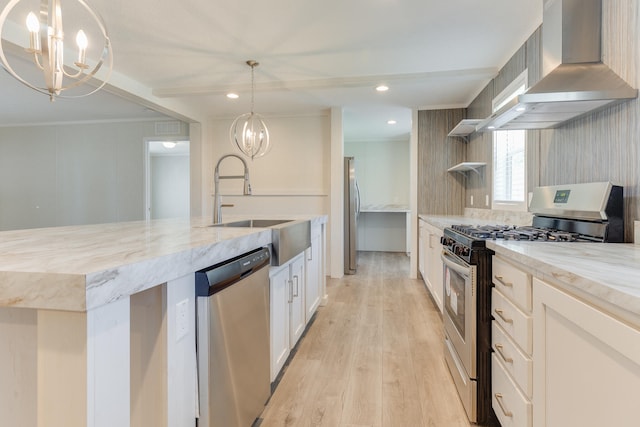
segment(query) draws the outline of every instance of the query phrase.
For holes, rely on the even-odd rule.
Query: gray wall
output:
[[[144,138],[156,136],[154,122],[128,122],[121,123],[82,124],[0,128],[0,230],[138,220],[144,218]]]

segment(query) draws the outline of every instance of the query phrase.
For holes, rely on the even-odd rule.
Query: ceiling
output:
[[[0,73],[0,125],[113,120],[158,119],[167,114],[176,118],[197,120],[214,117],[232,117],[250,110],[251,71],[244,61],[254,59],[261,63],[255,70],[255,111],[265,116],[317,114],[331,107],[343,107],[345,140],[406,137],[410,130],[411,108],[428,109],[466,107],[487,83],[542,22],[542,0],[327,0],[320,2],[293,0],[230,0],[214,2],[209,0],[187,0],[160,2],[153,0],[92,0],[91,4],[102,16],[109,31],[114,53],[114,72],[106,89],[88,97],[74,100],[60,99],[51,104],[49,98],[22,85],[6,73]],[[374,88],[383,82],[391,89],[379,94]],[[241,98],[232,101],[225,96],[228,91],[237,92]],[[62,2],[63,13],[75,4]],[[389,118],[397,121],[396,125],[387,125]]]

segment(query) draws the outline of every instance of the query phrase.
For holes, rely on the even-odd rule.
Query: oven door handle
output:
[[[460,264],[453,255],[451,255],[447,250],[442,250],[440,258],[447,267],[450,268],[461,275],[468,278],[471,274],[471,267],[464,265]]]

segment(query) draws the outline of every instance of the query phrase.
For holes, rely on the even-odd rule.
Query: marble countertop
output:
[[[487,247],[506,258],[519,263],[529,268],[534,276],[544,280],[562,284],[565,288],[587,295],[595,303],[610,304],[614,307],[629,312],[634,316],[640,314],[640,245],[611,243],[545,242],[535,242],[492,240],[487,240]],[[489,219],[472,218],[465,216],[445,216],[419,215],[420,218],[441,229],[456,224],[494,224],[502,222]]]
[[[85,311],[180,277],[256,248],[271,243],[271,229],[210,227],[211,218],[195,218],[180,220],[158,220],[6,231],[0,233],[0,306]],[[326,216],[298,216],[289,219],[309,219],[313,224],[327,221]],[[241,218],[229,217],[227,221]],[[272,215],[267,218],[278,218]]]
[[[640,314],[640,245],[611,243],[547,242],[499,241],[487,241],[487,247],[506,258],[528,266],[536,277],[544,281],[560,282],[568,288],[583,292],[594,298],[594,302],[603,301],[636,315]]]
[[[389,204],[384,205],[363,205],[360,210],[360,212],[365,213],[373,213],[377,212],[384,213],[405,213],[410,211],[409,205]]]

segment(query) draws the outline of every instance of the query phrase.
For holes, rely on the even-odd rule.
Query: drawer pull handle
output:
[[[495,346],[496,350],[503,360],[507,363],[513,363],[513,359],[505,356],[504,351],[503,353],[504,348],[502,344],[495,344]]]
[[[510,411],[507,411],[505,408],[503,403],[502,402],[503,395],[500,393],[495,393],[495,397],[497,402],[500,407],[500,408],[504,415],[508,417],[512,417],[513,415],[514,414]]]
[[[504,311],[500,309],[495,309],[495,312],[504,322],[512,324],[513,323],[513,319],[506,318],[504,315]]]
[[[509,282],[505,282],[503,276],[501,276],[495,275],[494,278],[501,284],[506,287],[513,287],[513,283]]]

